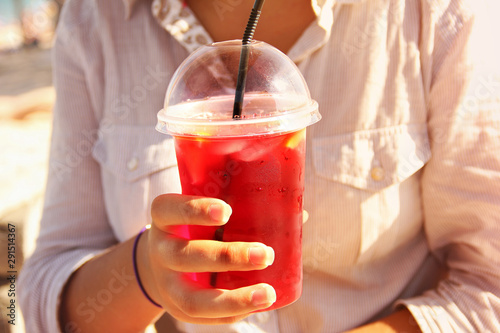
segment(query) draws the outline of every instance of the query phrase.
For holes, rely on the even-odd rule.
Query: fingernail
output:
[[[211,204],[209,207],[209,215],[213,221],[227,223],[232,213],[232,209],[229,205],[215,204]]]
[[[269,305],[273,304],[276,300],[276,294],[273,288],[269,288],[265,287],[267,288],[260,288],[254,291],[253,290],[251,301],[254,306],[258,306]]]
[[[251,247],[249,250],[249,259],[252,264],[257,265],[264,265],[268,266],[272,264],[274,261],[274,250],[270,247],[264,247],[260,246],[262,247]]]

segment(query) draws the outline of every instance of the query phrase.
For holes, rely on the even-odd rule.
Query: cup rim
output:
[[[318,122],[321,118],[318,108],[318,103],[312,99],[307,103],[297,108],[280,113],[263,117],[232,119],[234,118],[220,119],[203,119],[175,117],[168,114],[162,108],[157,115],[158,121],[156,126],[156,130],[162,133],[177,136],[216,137],[232,137],[251,136],[292,132],[306,127]]]

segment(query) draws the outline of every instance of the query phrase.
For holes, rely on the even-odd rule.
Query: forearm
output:
[[[61,329],[73,332],[81,328],[81,332],[95,332],[99,331],[106,332],[137,332],[142,330],[163,313],[161,309],[151,304],[143,295],[137,283],[134,273],[132,259],[132,253],[134,238],[114,247],[105,253],[91,260],[81,267],[73,274],[63,292],[60,309],[60,317]]]
[[[413,333],[411,332],[419,333],[421,332],[411,313],[405,308],[386,317],[374,322],[357,328],[349,331],[349,333],[395,333],[402,332]]]

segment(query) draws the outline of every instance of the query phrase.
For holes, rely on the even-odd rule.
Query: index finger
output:
[[[165,227],[173,225],[196,225],[217,226],[224,225],[228,221],[232,211],[231,207],[223,201],[219,199],[177,194],[164,194],[155,198],[151,205],[151,214],[153,222],[160,230],[165,230]]]

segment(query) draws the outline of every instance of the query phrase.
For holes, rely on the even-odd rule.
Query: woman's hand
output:
[[[263,283],[233,290],[203,288],[184,278],[182,273],[191,272],[213,272],[261,270],[274,262],[274,250],[261,243],[233,242],[223,242],[212,240],[185,240],[169,233],[169,226],[182,225],[221,226],[227,222],[231,214],[231,207],[219,199],[206,198],[175,194],[167,194],[156,197],[152,204],[151,211],[153,223],[150,229],[140,239],[138,250],[138,268],[141,279],[148,294],[176,319],[187,322],[203,324],[219,324],[235,322],[247,316],[253,311],[267,308],[276,301],[276,293],[272,286]]]

